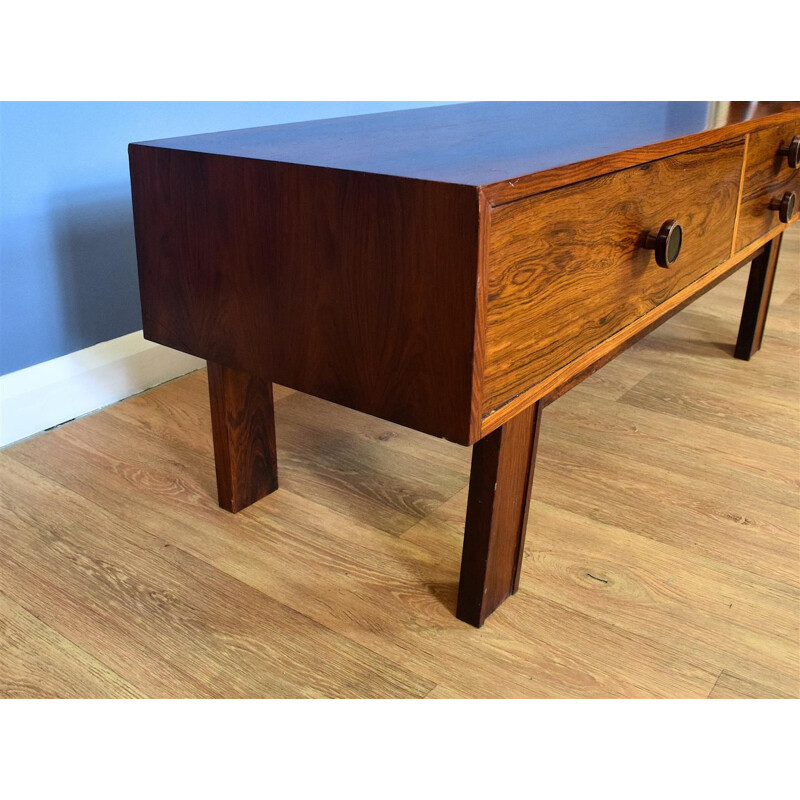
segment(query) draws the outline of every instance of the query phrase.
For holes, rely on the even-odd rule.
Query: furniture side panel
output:
[[[475,188],[328,169],[131,145],[131,172],[145,337],[201,357],[415,429],[465,444],[469,441],[478,246],[478,198]]]

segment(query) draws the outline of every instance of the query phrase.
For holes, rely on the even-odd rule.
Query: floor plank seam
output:
[[[706,699],[710,699],[716,688],[725,670],[721,669],[715,681],[708,694]]]

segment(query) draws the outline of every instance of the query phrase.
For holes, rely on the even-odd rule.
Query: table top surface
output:
[[[203,134],[138,143],[172,149],[331,168],[466,185],[480,186],[694,134],[727,124],[714,118],[713,104],[704,102],[592,102],[493,102],[465,103]]]

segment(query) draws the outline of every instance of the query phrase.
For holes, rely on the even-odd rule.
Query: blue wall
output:
[[[140,329],[141,325],[128,174],[127,147],[128,142],[220,130],[431,105],[436,103],[390,102],[277,102],[0,103],[0,375]]]

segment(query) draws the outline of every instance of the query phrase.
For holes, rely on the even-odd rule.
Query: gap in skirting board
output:
[[[141,330],[0,377],[0,448],[57,426],[205,366],[203,360],[145,340]]]

